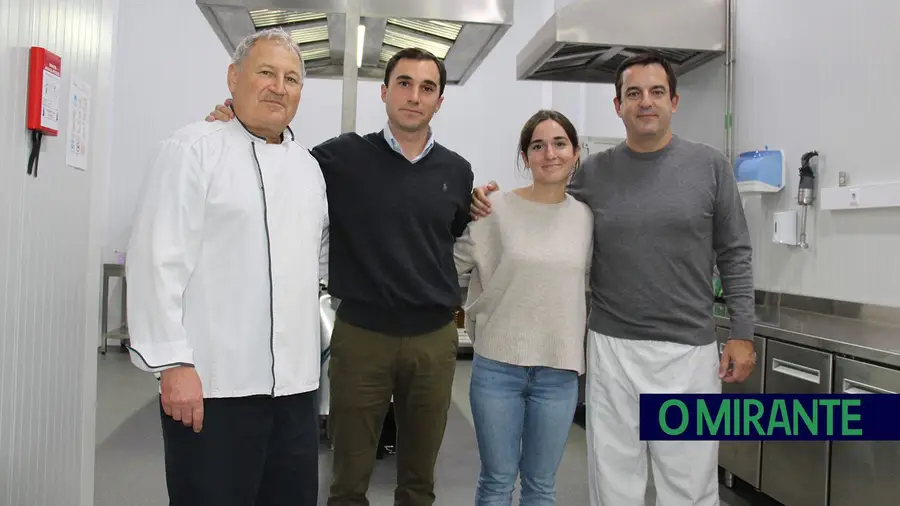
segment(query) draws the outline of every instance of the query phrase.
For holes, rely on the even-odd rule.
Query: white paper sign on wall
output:
[[[71,85],[68,108],[68,129],[66,155],[66,162],[69,166],[85,171],[87,167],[91,101],[91,89],[90,84],[73,77]]]

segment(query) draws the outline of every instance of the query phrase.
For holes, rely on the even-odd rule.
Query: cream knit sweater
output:
[[[591,262],[593,231],[593,214],[586,205],[569,196],[560,204],[543,204],[530,201],[512,192],[491,194],[492,214],[471,223],[455,245],[455,263],[460,275],[471,271],[466,304],[466,329],[474,344],[475,353],[490,359],[519,366],[542,366],[584,372],[584,338],[586,326],[586,286]]]

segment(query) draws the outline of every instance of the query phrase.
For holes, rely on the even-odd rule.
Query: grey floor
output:
[[[110,352],[99,359],[96,476],[95,506],[162,506],[167,504],[163,466],[162,446],[156,398],[157,384],[153,377],[137,370],[130,363],[126,355],[110,347]],[[468,399],[468,384],[471,372],[471,362],[463,357],[459,363],[453,391],[453,401],[444,443],[437,465],[437,504],[453,506],[471,506],[479,467]],[[587,483],[585,430],[573,422],[567,447],[558,477],[558,504],[584,506],[589,504]],[[395,476],[394,459],[389,458],[378,462],[371,486],[369,498],[372,506],[387,506],[393,504],[392,492]],[[769,506],[775,503],[761,499],[755,493],[735,489],[740,495],[722,486],[722,506]],[[321,491],[326,491],[330,472],[330,453],[323,448],[320,458]],[[648,505],[656,504],[651,484],[648,491]],[[324,506],[324,496],[320,501]]]

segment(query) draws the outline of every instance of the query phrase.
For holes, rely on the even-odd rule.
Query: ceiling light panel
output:
[[[322,20],[326,20],[326,15],[322,13],[296,11],[274,10],[260,9],[262,10],[251,10],[249,13],[254,24],[257,29],[261,29],[280,25]]]
[[[462,27],[460,24],[441,21],[413,20],[407,19],[389,18],[387,22],[390,24],[437,37],[447,39],[452,42],[456,40]]]
[[[395,47],[387,46],[382,46],[380,56],[380,61],[385,62],[389,61],[400,49]]]
[[[387,45],[394,46],[400,48],[407,48],[416,47],[424,49],[432,53],[440,59],[444,59],[453,43],[453,41],[427,35],[418,32],[394,25],[390,22],[386,25],[383,43]]]
[[[313,60],[325,59],[330,58],[330,46],[327,40],[308,44],[300,45],[300,49],[304,62],[307,62]]]
[[[323,21],[305,26],[292,29],[289,27],[286,29],[295,43],[300,44],[305,44],[324,41],[327,41],[329,36],[327,22]]]

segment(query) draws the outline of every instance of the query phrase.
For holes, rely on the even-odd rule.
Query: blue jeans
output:
[[[578,384],[576,372],[543,367],[522,367],[488,359],[476,354],[473,359],[470,389],[470,399],[478,447],[481,459],[481,470],[476,491],[475,506],[510,506],[517,478],[519,474],[522,486],[520,505],[525,506],[552,506],[556,504],[556,472],[562,458],[577,404]]]

